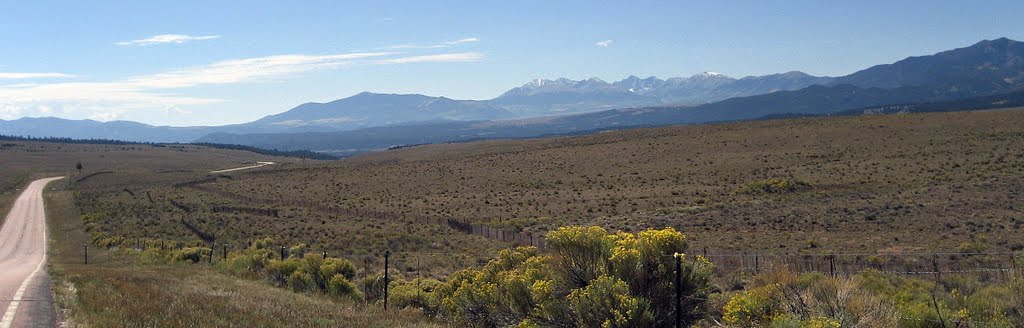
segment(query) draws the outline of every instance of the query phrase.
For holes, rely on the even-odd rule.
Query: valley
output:
[[[61,3],[11,2],[0,5],[0,38],[12,45],[0,53],[0,250],[0,328],[190,327],[849,328],[1024,328],[1024,42],[1024,2],[995,0],[982,4],[900,2],[641,2],[539,1],[493,2],[204,2],[185,0],[173,2]]]

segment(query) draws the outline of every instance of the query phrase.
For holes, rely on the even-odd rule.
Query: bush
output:
[[[773,322],[775,318],[783,314],[781,306],[775,296],[776,292],[773,286],[765,286],[742,292],[730,298],[723,309],[723,319],[727,324],[742,327],[759,327],[766,326],[769,322]],[[794,319],[786,317],[785,321],[791,321]]]
[[[336,274],[329,279],[327,287],[327,293],[332,296],[342,298],[348,297],[358,299],[363,297],[357,290],[354,284],[347,279],[344,275]]]
[[[654,316],[647,301],[630,295],[628,286],[625,282],[609,276],[601,276],[591,282],[587,287],[573,290],[568,296],[568,301],[573,312],[578,326],[583,327],[649,327],[654,326]]]
[[[312,276],[308,273],[301,271],[295,271],[287,278],[287,283],[290,289],[295,292],[306,292],[312,290],[315,286]]]
[[[536,248],[526,247],[502,251],[498,257],[479,269],[468,269],[457,272],[436,288],[427,309],[436,311],[462,325],[493,326],[523,325],[528,326],[624,326],[667,327],[674,323],[674,256],[686,249],[685,236],[671,228],[644,231],[635,235],[626,233],[611,234],[599,227],[564,227],[548,233],[549,254],[539,254]],[[683,261],[684,319],[688,325],[695,323],[704,316],[711,272],[709,263],[703,259]]]
[[[211,251],[209,248],[201,247],[187,247],[180,250],[173,252],[173,259],[176,261],[190,261],[194,263],[198,263],[202,260],[207,259],[211,253]]]
[[[280,286],[281,285],[285,284],[292,274],[299,270],[303,263],[299,259],[291,258],[283,260],[270,260],[266,268],[266,273],[270,281]]]
[[[305,244],[300,242],[300,244],[289,247],[287,252],[287,256],[291,258],[303,258],[306,254],[310,248]]]
[[[362,278],[359,282],[359,286],[367,301],[374,301],[379,300],[383,297],[384,281],[384,277],[383,273],[374,275],[370,275]]]
[[[403,280],[397,280],[390,282],[388,300],[390,305],[400,308],[410,307],[427,308],[431,303],[430,298],[433,292],[442,283],[436,279],[422,278],[417,278],[409,281]]]
[[[324,259],[320,269],[323,275],[329,277],[339,274],[350,280],[354,278],[356,273],[356,268],[351,262],[345,259],[337,258],[328,258]]]
[[[557,274],[566,288],[583,288],[591,281],[599,276],[607,273],[608,266],[613,241],[605,229],[595,226],[590,227],[563,227],[548,233],[546,237],[546,243],[554,254],[555,263],[552,268]]]
[[[872,290],[892,290],[887,281],[878,280],[876,276],[871,276],[866,279],[858,277],[850,278],[833,278],[817,273],[794,275],[784,271],[765,274],[755,277],[753,287],[732,297],[723,308],[723,320],[728,324],[741,327],[759,327],[763,326],[786,327],[897,327],[899,314],[893,303]],[[913,318],[921,318],[917,311],[928,309],[917,307],[926,303],[914,303]],[[911,315],[906,310],[902,314]]]

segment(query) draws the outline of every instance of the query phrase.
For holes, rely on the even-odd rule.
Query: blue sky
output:
[[[1024,41],[1024,1],[1010,1],[626,1],[368,1],[274,2],[244,1],[3,1],[0,11],[0,119],[47,116],[77,119],[130,120],[159,125],[214,125],[246,122],[308,102],[326,102],[366,91],[385,93],[417,93],[461,99],[488,99],[534,78],[600,78],[611,82],[631,75],[669,77],[713,71],[736,77],[800,70],[815,75],[844,75],[873,65],[964,46],[1001,36]]]

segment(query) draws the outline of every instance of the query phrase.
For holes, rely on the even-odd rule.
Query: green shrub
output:
[[[158,248],[146,248],[140,255],[140,262],[148,264],[163,264],[169,262],[171,259],[169,253]]]
[[[289,247],[287,252],[287,256],[291,258],[303,258],[306,254],[310,248],[305,244],[300,242],[300,244]]]
[[[308,273],[301,271],[296,270],[287,278],[287,283],[290,289],[295,292],[306,292],[312,290],[315,286],[312,276]]]
[[[389,293],[388,298],[389,304],[397,308],[413,307],[422,308],[428,308],[431,303],[430,298],[433,292],[442,283],[436,279],[424,278],[417,278],[410,280],[396,280],[389,283]]]
[[[324,276],[332,277],[336,274],[342,274],[345,278],[350,280],[354,278],[356,273],[356,267],[348,260],[340,258],[328,258],[323,260],[320,270]]]
[[[384,277],[383,272],[379,274],[366,276],[359,280],[359,286],[367,301],[374,301],[379,300],[383,297],[384,283]]]
[[[303,263],[299,259],[291,258],[283,260],[270,260],[266,268],[266,273],[269,280],[279,286],[285,284],[292,275],[294,273],[299,270]]]
[[[258,260],[251,255],[245,254],[240,254],[236,255],[233,255],[228,258],[223,265],[229,273],[236,275],[247,276],[253,273],[259,272],[262,268],[262,262]]]
[[[564,227],[548,233],[548,254],[539,254],[537,248],[525,247],[502,251],[498,257],[479,269],[468,269],[457,272],[436,288],[426,307],[454,320],[457,324],[481,326],[537,325],[542,326],[640,326],[667,327],[674,323],[674,254],[686,259],[681,253],[686,247],[684,235],[672,229],[642,231],[636,235],[625,233],[611,234],[599,227]],[[695,323],[704,316],[711,272],[709,263],[705,259],[683,260],[684,321],[689,325]]]
[[[733,296],[723,308],[723,321],[731,325],[741,327],[759,327],[763,326],[786,327],[892,327],[897,325],[898,313],[892,302],[879,295],[869,291],[868,284],[873,284],[877,286],[878,282],[856,278],[835,278],[816,273],[796,275],[783,271],[761,274],[753,279],[753,286],[747,290]]]
[[[583,327],[649,327],[654,326],[655,319],[649,303],[645,300],[630,295],[628,286],[625,282],[606,275],[593,280],[587,287],[573,290],[567,298],[576,320],[578,326]]]
[[[764,286],[739,293],[730,298],[723,309],[723,321],[730,325],[741,327],[762,327],[773,321],[775,317],[783,314],[781,306],[775,296],[777,292],[774,286]]]
[[[179,250],[173,252],[173,259],[178,262],[189,261],[196,263],[208,258],[211,253],[210,248],[200,247],[186,247]]]
[[[344,275],[336,274],[329,279],[327,287],[327,293],[332,296],[342,298],[348,297],[358,299],[362,298],[361,294],[359,293],[354,284],[347,279]]]
[[[574,227],[563,227],[548,233],[546,237],[547,246],[552,250],[555,263],[551,269],[555,271],[561,282],[569,289],[585,287],[588,283],[599,276],[607,273],[609,266],[608,262],[613,244],[613,240],[609,237],[609,233],[605,229],[596,226],[586,227]]]

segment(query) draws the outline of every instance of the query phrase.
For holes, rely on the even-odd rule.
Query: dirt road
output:
[[[257,162],[257,164],[248,166],[228,169],[212,171],[210,173],[214,174],[219,173],[223,173],[235,171],[244,170],[262,167],[263,166],[276,164],[273,162]]]
[[[54,327],[56,323],[49,280],[45,269],[47,246],[46,223],[42,193],[47,183],[61,178],[57,177],[33,181],[22,193],[14,203],[0,231],[0,312],[0,328],[19,327]]]

